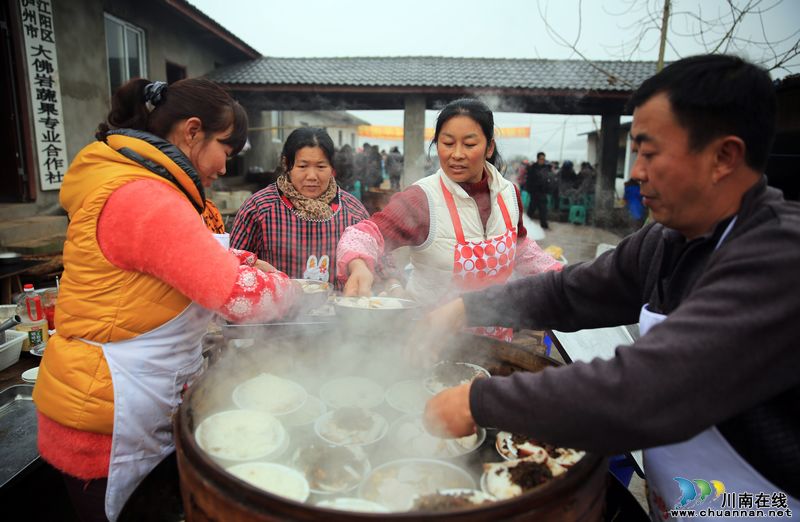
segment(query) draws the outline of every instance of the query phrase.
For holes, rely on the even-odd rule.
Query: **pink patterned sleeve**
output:
[[[377,225],[372,220],[367,219],[347,228],[340,239],[337,248],[337,272],[341,280],[346,280],[348,273],[348,264],[355,259],[363,259],[373,273],[379,257],[384,253],[384,239]]]
[[[532,239],[527,237],[518,242],[514,270],[518,275],[527,276],[549,271],[559,271],[563,269],[563,265],[558,261],[541,249],[541,247]]]
[[[255,254],[247,251],[233,248],[231,248],[228,250],[238,258],[241,265],[254,266],[258,258]]]
[[[242,263],[242,256],[225,249],[216,241],[185,197],[162,182],[151,180],[141,180],[126,184],[114,191],[107,201],[98,220],[97,237],[101,251],[108,261],[121,269],[146,273],[163,281],[181,292],[193,301],[234,321],[265,321],[284,316],[292,307],[299,296],[287,275],[279,272],[265,273],[254,267]]]
[[[237,279],[231,294],[218,312],[228,319],[234,322],[249,322],[272,321],[285,315],[289,310],[289,305],[297,299],[296,291],[292,286],[289,277],[281,272],[265,273],[258,269],[244,265],[240,265]]]

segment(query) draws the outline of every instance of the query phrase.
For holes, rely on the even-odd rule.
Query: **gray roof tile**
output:
[[[560,90],[630,91],[656,72],[656,62],[616,61],[588,62],[581,60],[504,59],[483,58],[421,57],[353,57],[331,58],[286,58],[264,57],[219,69],[206,76],[218,82],[233,85],[307,85],[361,87],[419,87]]]

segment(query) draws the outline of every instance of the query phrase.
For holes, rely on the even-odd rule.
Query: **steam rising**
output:
[[[448,339],[426,339],[414,321],[406,324],[394,324],[392,332],[386,332],[386,324],[381,325],[385,335],[372,335],[370,325],[364,323],[360,328],[346,330],[331,324],[319,324],[287,330],[279,326],[224,326],[228,347],[212,364],[200,385],[194,390],[189,404],[196,426],[204,419],[213,414],[238,408],[232,397],[236,388],[245,382],[271,381],[282,383],[280,388],[291,389],[282,379],[299,384],[307,392],[312,405],[330,401],[325,392],[336,379],[360,378],[374,381],[382,388],[381,394],[395,383],[403,381],[418,381],[421,387],[430,370],[410,365],[403,354],[413,331],[417,343],[420,339],[442,348],[449,344]],[[314,429],[313,413],[304,419],[290,421],[299,411],[286,416],[276,416],[285,424],[289,439],[289,448],[282,456],[271,460],[291,467],[293,458],[299,449],[325,444]],[[376,443],[364,446],[372,469],[384,463],[408,457],[410,448],[399,446],[397,434],[391,432]],[[415,419],[421,429],[421,418],[393,409],[386,401],[369,411],[385,418],[395,431],[404,425],[401,421]],[[477,484],[483,460],[476,453],[448,460],[470,474]],[[445,450],[439,458],[468,453],[470,441],[451,440],[440,442]],[[313,504],[330,496],[312,494],[307,503]],[[264,398],[261,402],[265,404],[282,404],[280,400]],[[355,461],[349,468],[360,469]],[[435,447],[436,439],[427,435]],[[346,496],[357,496],[354,491]],[[470,443],[477,444],[477,437]]]

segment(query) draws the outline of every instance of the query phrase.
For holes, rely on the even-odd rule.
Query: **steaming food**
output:
[[[499,463],[484,464],[484,473],[481,479],[481,487],[487,493],[499,499],[509,499],[520,495],[524,492],[541,485],[565,473],[566,469],[545,453],[539,452],[535,454],[521,459]]]
[[[419,496],[414,500],[412,509],[419,511],[436,512],[475,508],[473,507],[494,502],[494,498],[479,490],[461,489],[452,489],[448,490],[441,490],[431,494]]]
[[[296,279],[293,281],[297,281],[301,287],[304,293],[311,293],[328,292],[330,289],[330,284],[327,282],[305,279]]]
[[[400,418],[393,424],[390,437],[394,447],[402,454],[415,457],[442,458],[454,458],[470,452],[478,448],[485,439],[485,431],[481,427],[475,434],[456,439],[442,439],[429,434],[425,429],[420,415],[412,415]]]
[[[334,409],[348,407],[366,408],[367,409],[376,407],[382,403],[384,399],[384,388],[373,380],[361,377],[346,377],[329,381],[320,388],[320,396],[329,408]]]
[[[322,439],[332,444],[339,445],[365,445],[373,443],[384,437],[388,429],[388,424],[384,417],[371,411],[359,408],[348,407],[329,412],[318,419],[315,424],[315,430]]]
[[[341,497],[334,499],[321,501],[316,504],[319,507],[346,511],[357,512],[389,513],[389,509],[377,503],[357,498],[347,497]]]
[[[281,422],[288,427],[304,426],[312,423],[327,411],[325,404],[317,397],[309,395],[306,400],[303,406],[297,410],[285,415],[281,417]]]
[[[286,442],[287,437],[284,429],[280,422],[273,416],[265,412],[250,410],[231,410],[212,415],[201,422],[195,432],[195,437],[199,446],[213,457],[230,461],[243,461],[267,458],[281,451]]]
[[[431,394],[436,394],[448,388],[457,386],[471,382],[474,379],[480,377],[490,377],[488,370],[473,364],[461,362],[442,361],[433,366],[428,376],[424,381],[425,387]]]
[[[497,433],[495,446],[500,455],[507,460],[512,460],[532,456],[542,459],[542,455],[546,455],[560,465],[567,468],[577,463],[585,454],[585,452],[569,448],[563,448],[540,442],[526,436],[502,431]]]
[[[344,493],[357,487],[369,471],[370,467],[365,453],[358,447],[331,446],[316,444],[298,449],[293,456],[292,465],[303,472],[313,492],[318,493]]]
[[[373,470],[361,486],[359,490],[362,498],[384,505],[394,511],[401,511],[410,509],[415,497],[434,493],[439,489],[475,489],[475,482],[466,471],[451,464],[435,460],[417,459],[406,459],[389,462]]]
[[[235,465],[226,470],[238,478],[270,493],[300,502],[305,502],[310,493],[309,485],[304,476],[297,471],[285,466],[272,463],[255,462]]]
[[[263,411],[276,415],[283,415],[300,409],[304,404],[307,398],[307,394],[304,388],[293,381],[266,373],[261,374],[244,382],[235,388],[233,392],[233,401],[239,408]]]
[[[402,299],[387,297],[342,297],[337,300],[338,305],[347,307],[365,309],[400,309],[405,308],[404,303],[408,301]]]
[[[423,412],[427,401],[431,396],[425,389],[421,382],[416,380],[404,380],[396,383],[389,387],[386,392],[386,400],[389,405],[400,412],[411,414]]]

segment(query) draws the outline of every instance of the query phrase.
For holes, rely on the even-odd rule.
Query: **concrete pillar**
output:
[[[425,153],[424,133],[425,121],[425,109],[426,103],[424,95],[407,95],[405,99],[404,122],[404,141],[403,145],[404,161],[404,171],[400,186],[404,188],[424,176]]]
[[[619,142],[620,114],[603,114],[601,118],[599,170],[596,183],[595,212],[595,218],[603,223],[609,217],[613,209]]]

